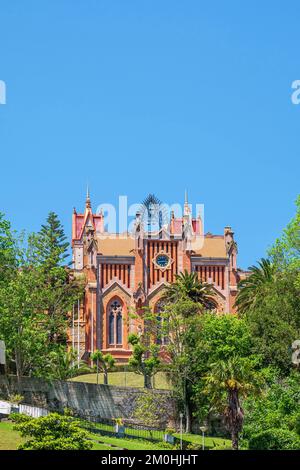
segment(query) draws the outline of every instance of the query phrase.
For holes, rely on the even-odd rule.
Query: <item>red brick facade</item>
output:
[[[173,282],[176,274],[185,270],[197,272],[199,279],[212,284],[215,293],[211,303],[219,313],[234,313],[234,303],[238,282],[242,273],[236,266],[237,248],[231,227],[225,227],[223,235],[202,234],[202,218],[192,218],[186,203],[182,219],[176,218],[172,213],[168,226],[155,233],[145,232],[140,219],[140,213],[136,217],[135,228],[132,234],[111,234],[104,232],[104,214],[93,214],[88,196],[84,214],[77,214],[74,209],[72,228],[72,243],[74,267],[75,273],[85,275],[86,283],[84,301],[74,307],[72,314],[72,326],[70,330],[70,342],[82,358],[88,358],[89,353],[97,349],[110,353],[120,362],[126,362],[132,353],[128,343],[128,334],[137,330],[137,322],[130,316],[131,311],[138,312],[144,305],[156,309],[166,284]]]

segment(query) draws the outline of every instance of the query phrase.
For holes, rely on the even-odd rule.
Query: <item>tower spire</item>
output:
[[[186,188],[185,191],[185,204],[188,204],[188,192]]]
[[[89,186],[87,183],[87,187],[86,202],[86,209],[90,209],[91,207],[91,202],[90,197]]]
[[[188,192],[186,188],[185,192],[185,196],[184,209],[184,214],[185,216],[190,214],[190,210],[188,202]]]

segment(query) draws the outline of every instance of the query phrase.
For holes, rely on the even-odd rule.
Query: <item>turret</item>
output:
[[[183,225],[182,229],[183,231],[182,236],[184,243],[184,247],[185,251],[191,251],[192,247],[192,241],[194,234],[194,232],[192,222],[192,217],[191,210],[188,201],[187,189],[185,192],[184,212],[183,215]]]
[[[237,247],[236,243],[234,239],[234,233],[229,225],[224,228],[224,235],[226,250],[229,258],[231,271],[232,270],[236,270],[237,268]]]
[[[86,210],[91,209],[91,202],[90,198],[89,187],[87,186],[86,204],[85,205]]]

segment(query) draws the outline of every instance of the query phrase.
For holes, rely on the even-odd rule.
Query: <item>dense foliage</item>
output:
[[[115,364],[115,360],[111,354],[103,354],[100,350],[96,350],[91,356],[91,358],[94,363],[96,367],[97,379],[97,385],[99,382],[99,370],[103,371],[104,377],[104,384],[108,386],[108,372],[113,369],[113,368]]]
[[[251,446],[260,445],[282,448],[295,448],[295,436],[299,430],[299,371],[294,376],[291,355],[293,342],[300,337],[300,196],[297,201],[297,213],[269,252],[269,256],[250,268],[248,277],[240,282],[236,305],[238,309],[238,315],[218,315],[212,312],[205,312],[206,303],[197,294],[199,287],[196,280],[184,275],[177,279],[176,283],[165,291],[166,306],[164,312],[170,337],[169,343],[166,347],[170,358],[169,373],[180,405],[184,411],[188,430],[192,414],[201,422],[210,421],[215,413],[221,413],[227,428],[232,436],[233,448],[237,448],[239,438],[243,436],[242,444],[245,448],[251,441]],[[259,432],[261,439],[253,439]],[[275,437],[273,429],[277,429]]]
[[[296,371],[284,378],[278,376],[278,371],[272,369],[267,371],[266,378],[267,385],[264,393],[257,397],[250,397],[245,403],[245,422],[243,436],[245,440],[251,439],[252,436],[263,433],[267,429],[281,429],[287,431],[292,431],[300,436],[300,374]]]
[[[266,430],[252,436],[249,441],[249,450],[300,450],[300,438],[297,434],[292,431],[289,431],[285,429],[271,428]]]
[[[138,333],[129,334],[128,340],[133,352],[129,362],[132,369],[143,375],[145,388],[151,388],[153,375],[162,367],[166,368],[178,405],[178,411],[183,412],[187,431],[191,431],[192,419],[201,424],[209,424],[217,417],[221,417],[232,439],[232,448],[269,449],[294,449],[300,447],[300,371],[292,363],[292,343],[300,337],[300,196],[295,216],[264,258],[250,268],[248,277],[239,283],[236,303],[238,314],[219,315],[211,309],[214,293],[210,286],[199,281],[196,274],[184,272],[176,277],[176,282],[165,289],[163,310],[158,314],[147,308],[132,315],[138,327]],[[66,264],[68,244],[62,227],[56,215],[51,213],[39,233],[28,237],[27,244],[13,232],[8,221],[0,213],[0,338],[5,340],[9,359],[18,376],[32,374],[50,378],[68,378],[76,374],[75,356],[72,351],[66,352],[66,330],[68,323],[68,313],[74,303],[82,294],[81,280],[72,276]],[[83,435],[77,434],[75,422],[70,418],[56,416],[35,421],[25,420],[18,424],[24,435],[32,438],[23,448],[77,448],[88,445]],[[151,395],[145,394],[138,408],[139,419],[152,422],[159,404],[152,401]],[[114,366],[112,357],[96,351],[93,359],[98,370],[102,369],[107,380],[108,371]]]
[[[157,427],[161,428],[168,418],[161,413],[162,408],[167,412],[169,399],[168,396],[157,394],[150,393],[149,391],[144,391],[146,392],[138,396],[135,405],[134,418],[141,421],[145,425],[153,428]]]
[[[175,276],[175,282],[167,286],[166,287],[162,299],[170,303],[175,303],[182,300],[190,300],[203,306],[207,308],[210,304],[211,299],[214,295],[211,285],[200,280],[195,272],[189,273],[186,269],[185,271]]]
[[[66,333],[69,319],[68,314],[76,300],[80,298],[83,290],[81,280],[73,277],[70,271],[64,264],[67,254],[68,245],[65,240],[63,229],[56,215],[50,212],[46,223],[38,234],[32,234],[26,239],[18,237],[12,231],[10,225],[1,214],[0,222],[0,338],[5,341],[9,367],[20,376],[28,374],[33,374],[41,376],[49,375],[50,365],[52,370],[51,376],[55,376],[54,364],[61,362],[62,356],[61,346],[66,347]],[[61,367],[57,378],[61,378]]]
[[[277,239],[274,245],[269,251],[269,259],[262,259],[257,266],[250,268],[250,276],[239,284],[239,291],[236,303],[239,308],[239,313],[245,316],[251,330],[256,352],[262,355],[264,365],[278,368],[283,376],[289,373],[292,367],[291,358],[291,346],[294,340],[300,338],[300,195],[297,200],[297,211],[295,216],[284,231],[281,237]]]
[[[29,438],[25,443],[19,446],[19,450],[88,450],[92,448],[92,443],[87,440],[87,432],[81,429],[80,424],[70,416],[66,416],[55,413],[52,413],[44,417],[36,418],[31,418],[19,420],[15,426],[15,430],[19,431],[22,437]]]
[[[157,337],[161,334],[159,321],[156,314],[154,314],[150,308],[143,308],[139,314],[133,313],[130,315],[138,324],[139,333],[130,333],[128,337],[128,342],[132,347],[132,355],[129,360],[129,366],[137,373],[143,375],[144,379],[144,387],[149,389],[153,387],[153,377],[159,369],[161,364],[161,359],[159,353],[160,347],[157,343]]]

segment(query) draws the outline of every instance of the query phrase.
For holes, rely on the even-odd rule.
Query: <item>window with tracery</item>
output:
[[[167,345],[169,341],[169,339],[166,326],[166,318],[163,317],[162,313],[163,311],[165,306],[165,302],[159,300],[155,306],[155,310],[154,310],[157,316],[157,329],[156,340],[156,344],[161,345]]]
[[[115,318],[113,312],[110,312],[109,317],[109,344],[114,344],[114,333],[115,327],[114,329]]]
[[[109,345],[122,345],[123,337],[123,318],[122,305],[119,300],[116,299],[111,302],[108,309],[108,339]]]
[[[122,344],[122,313],[119,312],[116,317],[116,332],[117,344]]]

